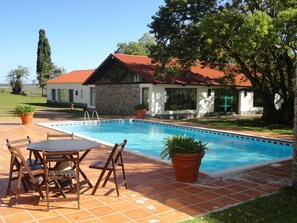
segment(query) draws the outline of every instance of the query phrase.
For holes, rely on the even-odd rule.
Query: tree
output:
[[[49,79],[52,79],[62,75],[62,74],[66,73],[66,71],[63,67],[59,67],[54,64],[53,63],[53,67],[50,73],[50,75]]]
[[[294,147],[292,163],[292,179],[294,188],[296,188],[297,190],[297,92],[295,92],[295,96],[294,117],[294,143],[293,147]],[[297,67],[295,71],[295,75],[297,78]],[[297,80],[296,82],[296,89],[297,87]]]
[[[50,46],[48,40],[46,36],[45,30],[41,29],[39,31],[39,37],[37,53],[37,64],[36,69],[38,84],[42,89],[42,96],[44,96],[44,89],[46,85],[46,82],[50,77],[51,72],[53,68],[53,64],[51,60],[51,51]]]
[[[11,70],[7,76],[6,75],[6,79],[9,83],[12,88],[12,94],[22,94],[23,92],[23,80],[28,78],[29,74],[29,71],[27,67],[23,67],[19,65],[16,69]]]
[[[235,75],[242,72],[251,82],[253,89],[261,94],[263,99],[263,119],[268,122],[274,122],[292,124],[294,113],[294,71],[296,67],[297,51],[297,0],[259,1],[257,0],[245,1],[232,0],[223,2],[211,0],[206,1],[198,0],[165,0],[165,6],[161,6],[159,10],[153,18],[153,22],[149,25],[156,38],[156,45],[151,46],[151,57],[162,65],[163,70],[173,58],[177,59],[174,65],[180,69],[187,70],[197,60],[219,67],[229,75]],[[274,102],[276,94],[280,95],[283,103],[280,109],[276,109]]]
[[[136,55],[148,55],[148,47],[155,44],[155,40],[153,36],[151,34],[147,33],[146,33],[137,41],[139,42],[131,41],[127,43],[118,43],[117,46],[117,51],[116,49],[115,53],[123,54]]]

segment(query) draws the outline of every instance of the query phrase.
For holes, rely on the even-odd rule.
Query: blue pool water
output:
[[[76,122],[68,124],[59,123],[47,124],[47,127],[53,128],[62,131],[71,133],[72,132],[76,135],[95,139],[103,142],[107,142],[112,145],[117,142],[122,142],[124,138],[128,140],[127,148],[150,156],[161,161],[160,155],[164,144],[164,138],[174,134],[184,134],[195,137],[198,141],[201,139],[208,144],[208,149],[202,161],[201,170],[210,173],[227,171],[231,169],[245,167],[258,163],[262,163],[291,158],[293,151],[291,142],[287,141],[282,141],[229,133],[211,130],[176,125],[172,125],[147,121],[133,120],[114,120],[110,121],[101,121],[99,124],[87,125],[82,122]]]

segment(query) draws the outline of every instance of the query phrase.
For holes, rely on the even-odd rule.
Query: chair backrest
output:
[[[104,169],[106,169],[111,162],[113,166],[117,166],[118,164],[122,164],[123,161],[122,156],[122,151],[123,151],[125,146],[127,142],[126,138],[121,144],[115,144],[106,162]]]
[[[68,151],[64,152],[43,152],[43,160],[44,168],[46,176],[52,180],[72,179],[76,177],[79,171],[79,151]],[[56,163],[55,167],[51,168],[51,163]]]
[[[23,167],[24,167],[31,179],[34,178],[30,167],[27,163],[20,149],[21,148],[11,146],[8,142],[7,145],[7,146],[12,156],[11,159],[11,164],[14,165],[18,166],[19,170]]]
[[[74,135],[73,137],[73,133],[69,134],[65,133],[58,134],[54,133],[53,134],[49,133],[47,133],[47,140],[49,140],[55,138],[69,138],[73,139]]]
[[[12,140],[6,139],[7,146],[11,146],[12,147],[21,149],[22,148],[27,148],[27,146],[30,142],[31,144],[31,140],[29,136],[27,136],[27,138],[18,139],[16,140]]]
[[[31,140],[29,136],[28,136],[25,138],[14,140],[12,140],[6,139],[6,144],[12,156],[13,156],[13,152],[12,152],[11,148],[26,149],[28,144],[31,143]],[[15,159],[14,157],[13,162],[13,164],[18,166],[19,168],[19,159]],[[31,155],[30,153],[30,157],[31,159]]]

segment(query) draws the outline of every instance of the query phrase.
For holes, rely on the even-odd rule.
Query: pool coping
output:
[[[71,134],[72,132],[59,129],[52,126],[52,125],[59,126],[63,124],[69,125],[73,125],[100,124],[101,121],[108,122],[121,122],[130,121],[128,122],[136,121],[142,123],[148,123],[158,125],[168,126],[172,126],[176,128],[187,129],[191,129],[195,131],[200,131],[212,134],[223,135],[238,138],[260,141],[270,143],[283,145],[288,146],[293,146],[293,140],[288,140],[258,136],[242,133],[236,133],[231,131],[219,130],[210,128],[190,126],[180,124],[161,122],[163,121],[146,120],[140,119],[130,118],[128,119],[113,119],[95,120],[85,121],[87,120],[71,121],[48,122],[46,123],[36,123],[36,124],[44,127]],[[283,161],[292,159],[292,156],[267,161],[259,162],[253,164],[241,165],[243,166],[229,168],[222,170],[211,172],[200,170],[200,172],[214,177],[228,174],[246,170],[252,168],[258,167],[264,165],[277,163]],[[151,159],[155,161],[171,165],[171,161],[167,160],[161,160],[155,157],[129,148],[130,149],[126,151],[145,158]],[[111,147],[115,144],[110,143],[79,134],[74,134],[75,136],[92,140]]]

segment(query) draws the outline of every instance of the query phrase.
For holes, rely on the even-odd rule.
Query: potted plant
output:
[[[143,104],[139,104],[135,106],[134,107],[135,113],[137,118],[140,119],[144,119],[146,115],[147,107],[147,105]]]
[[[182,182],[193,182],[197,181],[202,158],[204,157],[205,151],[207,148],[207,143],[205,143],[201,140],[195,140],[194,137],[187,137],[186,134],[182,135],[173,135],[168,137],[164,139],[165,143],[164,147],[160,155],[163,159],[167,157],[172,160],[176,180]]]
[[[15,113],[16,114],[21,117],[22,123],[24,125],[31,124],[33,120],[34,113],[36,109],[35,107],[28,104],[20,104],[16,106],[14,111]]]
[[[72,104],[74,103],[70,104],[70,109],[73,110],[74,108],[74,104]]]

